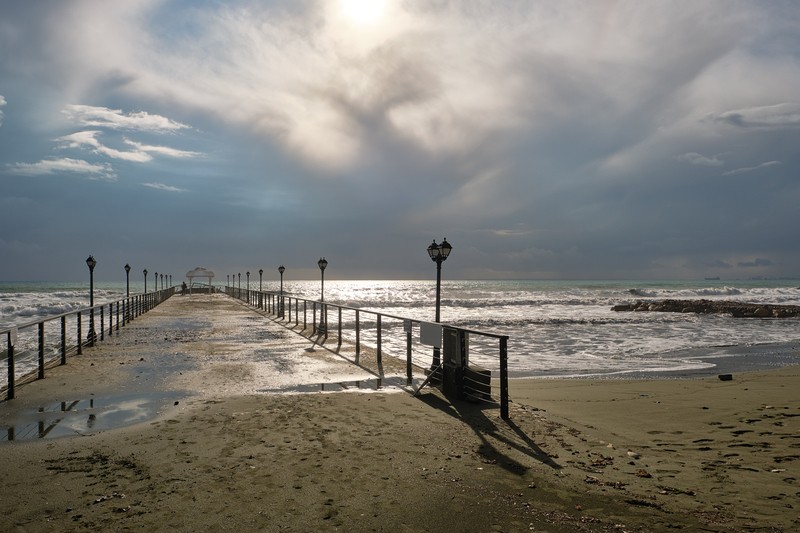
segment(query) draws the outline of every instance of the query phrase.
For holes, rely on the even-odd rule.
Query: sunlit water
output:
[[[736,319],[729,316],[638,312],[613,312],[612,305],[636,300],[687,299],[735,300],[743,302],[800,305],[800,281],[702,281],[698,282],[560,281],[444,281],[442,287],[441,313],[442,323],[509,336],[509,368],[512,376],[601,375],[696,369],[709,366],[709,362],[693,355],[692,349],[798,341],[800,337],[800,322],[796,319]],[[419,320],[432,321],[435,315],[435,281],[340,281],[325,279],[325,302]],[[0,328],[88,306],[86,284],[0,283]],[[386,321],[383,334],[384,351],[401,356],[406,352],[401,321]],[[284,282],[285,293],[311,299],[320,298],[320,285],[318,281]],[[101,284],[96,285],[95,302],[111,301],[124,294],[125,284]],[[496,370],[497,362],[477,349],[472,357],[475,362]],[[278,282],[264,282],[263,290],[278,290]],[[131,290],[140,292],[143,287],[132,285]]]

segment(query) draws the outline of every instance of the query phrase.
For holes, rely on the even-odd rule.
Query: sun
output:
[[[340,9],[341,13],[345,19],[356,25],[363,26],[368,26],[373,25],[378,22],[382,18],[386,11],[388,0],[340,0]]]

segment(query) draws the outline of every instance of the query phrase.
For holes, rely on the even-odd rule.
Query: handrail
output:
[[[6,344],[5,356],[7,368],[7,380],[5,386],[0,386],[0,394],[5,390],[7,400],[14,399],[16,386],[37,379],[43,379],[47,367],[52,365],[58,358],[53,356],[57,351],[60,356],[59,364],[66,364],[68,354],[81,355],[83,346],[94,346],[98,340],[104,340],[106,333],[110,336],[135,318],[147,312],[173,295],[175,291],[174,286],[157,291],[136,294],[122,298],[18,324],[8,327],[0,328],[0,339],[5,336]],[[36,370],[17,376],[16,371],[17,356],[15,353],[19,331],[35,327],[38,331],[35,343],[38,349],[38,362]],[[47,344],[46,339],[45,325],[54,321],[60,321],[60,335],[58,341]],[[74,327],[77,336],[74,344],[67,341],[67,319],[74,317]],[[87,335],[84,339],[82,318],[88,317],[89,324]],[[26,354],[34,355],[34,350],[30,349]],[[45,359],[49,349],[50,359]],[[99,321],[99,329],[95,327]],[[116,325],[114,320],[116,310]]]
[[[246,303],[252,307],[266,311],[279,319],[285,319],[287,308],[289,313],[287,324],[292,324],[292,304],[294,300],[294,328],[300,325],[300,305],[302,301],[303,325],[301,333],[308,328],[307,307],[312,306],[311,334],[327,338],[330,330],[327,315],[328,307],[338,309],[338,316],[336,336],[338,340],[337,351],[342,346],[342,310],[355,312],[355,361],[358,365],[361,348],[361,313],[374,315],[376,320],[376,344],[375,348],[378,367],[382,367],[383,344],[382,333],[382,319],[389,319],[402,321],[412,327],[416,324],[427,323],[436,324],[446,329],[469,335],[479,336],[498,341],[497,352],[499,375],[501,416],[505,419],[509,418],[508,409],[508,335],[504,335],[460,327],[444,323],[421,320],[323,301],[297,297],[278,291],[263,291],[244,289],[233,286],[225,286],[225,293]],[[406,331],[406,347],[407,381],[409,385],[412,381],[412,337],[410,331]],[[482,391],[474,395],[470,394],[470,399],[491,400],[490,395],[482,393],[485,387],[491,387],[486,382],[474,385]],[[438,371],[432,367],[425,372],[430,376]],[[319,324],[316,316],[319,307]],[[423,385],[427,384],[430,379],[426,379]]]

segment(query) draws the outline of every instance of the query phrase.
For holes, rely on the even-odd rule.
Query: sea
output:
[[[441,282],[441,322],[463,328],[508,336],[509,372],[511,377],[615,377],[684,376],[736,370],[764,369],[800,363],[800,323],[799,319],[735,318],[729,316],[652,312],[614,312],[613,305],[640,300],[701,299],[771,304],[800,305],[800,280],[600,281],[478,281],[456,280]],[[432,323],[435,316],[435,281],[362,280],[352,281],[324,280],[324,302]],[[89,305],[88,283],[0,282],[0,330],[85,307]],[[320,299],[320,280],[284,282],[284,293],[303,298]],[[402,357],[406,349],[400,321],[383,334],[384,350]],[[117,300],[125,294],[125,283],[95,283],[95,304]],[[496,371],[499,362],[490,354],[475,352],[476,363]],[[263,290],[279,290],[278,282],[263,282]],[[131,283],[131,294],[143,291],[141,284]]]

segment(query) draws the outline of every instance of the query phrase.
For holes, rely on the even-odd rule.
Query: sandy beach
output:
[[[449,403],[433,388],[414,396],[398,386],[372,391],[369,385],[340,392],[274,393],[326,383],[373,383],[374,369],[361,368],[222,295],[173,298],[65,366],[49,370],[46,379],[18,388],[16,399],[0,403],[0,427],[14,428],[15,441],[1,442],[3,490],[0,507],[4,531],[414,531],[792,531],[800,528],[797,463],[800,458],[800,366],[764,372],[735,373],[729,382],[710,376],[694,379],[624,380],[514,380],[511,384],[511,421],[503,421],[496,407]],[[47,438],[24,438],[42,427],[51,428]]]

